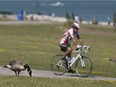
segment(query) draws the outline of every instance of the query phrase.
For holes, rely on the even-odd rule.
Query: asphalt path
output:
[[[85,78],[83,77],[78,77],[76,74],[66,73],[65,74],[60,76],[58,75],[54,75],[54,73],[50,71],[40,70],[38,70],[32,69],[33,75],[32,73],[32,77],[37,77],[50,78],[65,78],[76,79],[74,78],[83,79],[96,80],[109,80],[116,81],[116,78],[105,77],[95,76],[90,76]],[[0,67],[0,75],[9,76],[15,76],[15,73],[9,69],[7,68]],[[27,71],[22,71],[20,74],[20,76],[25,76],[29,77],[29,75]]]

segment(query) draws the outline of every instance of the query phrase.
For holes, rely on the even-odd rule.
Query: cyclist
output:
[[[76,39],[75,38],[76,36],[81,45],[83,45],[83,41],[80,37],[78,29],[79,30],[80,29],[80,25],[78,23],[74,22],[73,24],[72,22],[72,27],[64,33],[60,41],[60,44],[59,44],[61,48],[61,51],[64,51],[65,53],[62,59],[63,60],[66,62],[66,68],[68,71],[69,72],[74,73],[75,71],[68,67],[68,61],[66,57],[68,57],[69,60],[71,57],[72,49],[70,45],[72,40],[73,42],[76,46],[78,45]]]

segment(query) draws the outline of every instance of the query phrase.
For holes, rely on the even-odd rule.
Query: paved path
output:
[[[33,77],[38,77],[51,78],[69,78],[74,79],[75,78],[84,79],[97,80],[111,80],[116,81],[116,78],[103,77],[95,76],[90,76],[86,78],[79,77],[75,74],[66,73],[63,75],[62,76],[54,75],[53,72],[49,71],[40,70],[36,70],[32,69],[33,75]],[[4,68],[0,67],[0,75],[4,75],[15,76],[15,73],[9,69],[8,68]],[[27,72],[28,71],[22,71],[20,74],[20,76],[29,76]]]

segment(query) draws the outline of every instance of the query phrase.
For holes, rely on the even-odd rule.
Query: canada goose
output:
[[[116,63],[116,58],[113,58],[111,59],[108,60]]]
[[[28,64],[25,64],[17,60],[14,60],[10,61],[9,65],[6,65],[2,67],[4,68],[8,68],[15,72],[16,76],[19,76],[19,74],[22,70],[23,71],[27,69],[27,73],[28,72],[30,76],[32,76],[32,72]]]

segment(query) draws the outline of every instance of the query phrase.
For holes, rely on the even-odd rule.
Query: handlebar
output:
[[[78,45],[76,49],[77,50],[72,52],[76,53],[74,52],[79,53],[80,52],[84,53],[88,52],[88,49],[90,52],[90,46],[85,46],[87,45],[81,46],[83,45]]]

